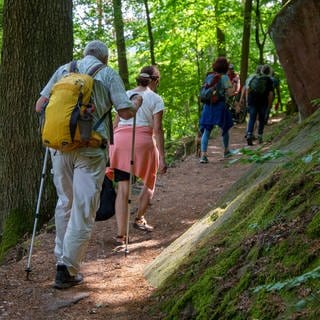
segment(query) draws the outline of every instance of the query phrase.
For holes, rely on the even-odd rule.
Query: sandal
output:
[[[133,223],[134,228],[135,228],[142,231],[152,232],[154,228],[153,226],[149,225],[143,215],[141,218],[136,218],[134,224]]]
[[[112,238],[112,241],[113,239],[115,245],[119,246],[127,244],[126,243],[126,238],[125,234],[124,236],[120,236],[118,235]]]

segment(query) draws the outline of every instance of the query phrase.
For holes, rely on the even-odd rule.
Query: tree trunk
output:
[[[255,39],[256,43],[259,53],[259,64],[262,65],[264,64],[264,46],[267,38],[267,34],[263,29],[262,23],[261,21],[260,4],[260,0],[256,0],[255,17]],[[262,35],[262,40],[261,38]]]
[[[301,0],[291,0],[278,14],[275,18],[270,28],[270,35],[274,42],[281,63],[285,72],[288,84],[299,110],[302,120],[309,116],[317,109],[311,102],[312,100],[320,97],[319,89],[320,85],[320,78],[317,71],[320,70],[320,21],[319,17],[320,9],[320,4],[319,0],[311,0],[307,1]]]
[[[216,28],[217,48],[217,55],[220,56],[226,56],[227,52],[226,51],[226,40],[224,31],[220,28],[221,25],[225,25],[219,20],[221,20],[220,16],[221,8],[220,10],[221,5],[219,0],[215,0],[214,4],[215,20]]]
[[[154,51],[154,43],[152,27],[150,15],[148,3],[148,0],[144,0],[145,10],[146,10],[147,24],[149,39],[150,51],[151,63],[152,65],[156,65],[156,63]]]
[[[243,29],[242,48],[241,59],[240,80],[242,84],[244,84],[247,77],[248,71],[249,47],[250,49],[250,34],[251,22],[252,4],[252,0],[245,0],[244,9],[244,22]]]
[[[216,29],[217,38],[218,56],[226,56],[226,44],[225,35],[223,31],[217,26]]]
[[[124,25],[122,15],[122,7],[121,0],[113,0],[114,18],[114,24],[116,35],[116,39],[118,59],[119,69],[119,73],[123,81],[126,88],[129,89],[129,76],[127,60],[126,53],[126,47],[124,35]]]
[[[97,7],[97,16],[96,16],[98,24],[98,34],[103,34],[103,4],[103,0],[98,0],[96,1]]]
[[[28,221],[33,219],[40,181],[44,154],[38,130],[38,120],[34,108],[35,102],[39,96],[39,92],[59,65],[66,62],[72,58],[73,38],[72,13],[72,0],[57,0],[53,1],[33,0],[25,1],[5,0],[4,5],[3,28],[3,42],[0,72],[0,119],[1,127],[0,132],[1,154],[0,177],[2,189],[0,193],[1,202],[0,209],[0,231],[2,231],[4,219],[15,213],[20,219],[19,224],[20,232],[26,232]],[[42,204],[46,203],[47,212],[42,215],[52,216],[55,199],[54,187],[49,188],[46,183]]]

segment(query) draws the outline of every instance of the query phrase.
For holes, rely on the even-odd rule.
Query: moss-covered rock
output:
[[[297,127],[283,135],[274,148],[278,150],[286,151],[285,155],[273,161],[268,161],[253,165],[251,170],[233,186],[230,190],[210,212],[148,266],[146,273],[147,279],[159,288],[154,296],[156,303],[149,311],[161,315],[161,319],[317,319],[316,315],[320,314],[319,300],[320,270],[319,266],[320,258],[320,141],[318,131],[320,116],[320,110]]]

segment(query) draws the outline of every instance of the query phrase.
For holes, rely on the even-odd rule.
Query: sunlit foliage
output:
[[[166,106],[165,126],[167,139],[174,139],[196,133],[200,107],[197,97],[200,85],[207,71],[211,69],[212,61],[218,56],[217,27],[221,30],[225,39],[225,48],[227,57],[235,66],[236,71],[240,69],[241,46],[243,23],[243,1],[239,0],[154,0],[148,2],[150,13],[155,50],[155,58],[161,72],[161,83],[158,91],[164,98]],[[107,42],[110,48],[110,65],[117,69],[112,8],[112,0],[74,0],[74,9],[75,54],[78,54],[86,41],[97,38]],[[150,63],[150,52],[145,9],[143,1],[123,0],[122,5],[130,79],[133,87],[135,78],[141,67]],[[261,28],[259,33],[266,33],[269,25],[275,15],[281,8],[280,1],[260,0]],[[283,78],[283,74],[278,62],[273,43],[268,36],[264,48],[264,63],[270,63],[276,72]],[[249,65],[249,73],[253,71],[258,63],[259,55],[255,40],[255,12],[253,12]]]

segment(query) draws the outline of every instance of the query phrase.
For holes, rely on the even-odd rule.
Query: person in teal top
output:
[[[229,130],[233,125],[232,115],[226,104],[226,98],[234,93],[234,90],[227,74],[229,67],[229,63],[225,57],[219,57],[213,64],[213,72],[208,73],[207,77],[211,76],[213,78],[219,77],[216,87],[218,92],[216,101],[204,103],[199,124],[201,135],[201,154],[200,163],[208,163],[208,153],[207,155],[208,141],[212,130],[216,125],[221,128],[224,151],[224,157],[227,157],[231,155],[229,148]]]

